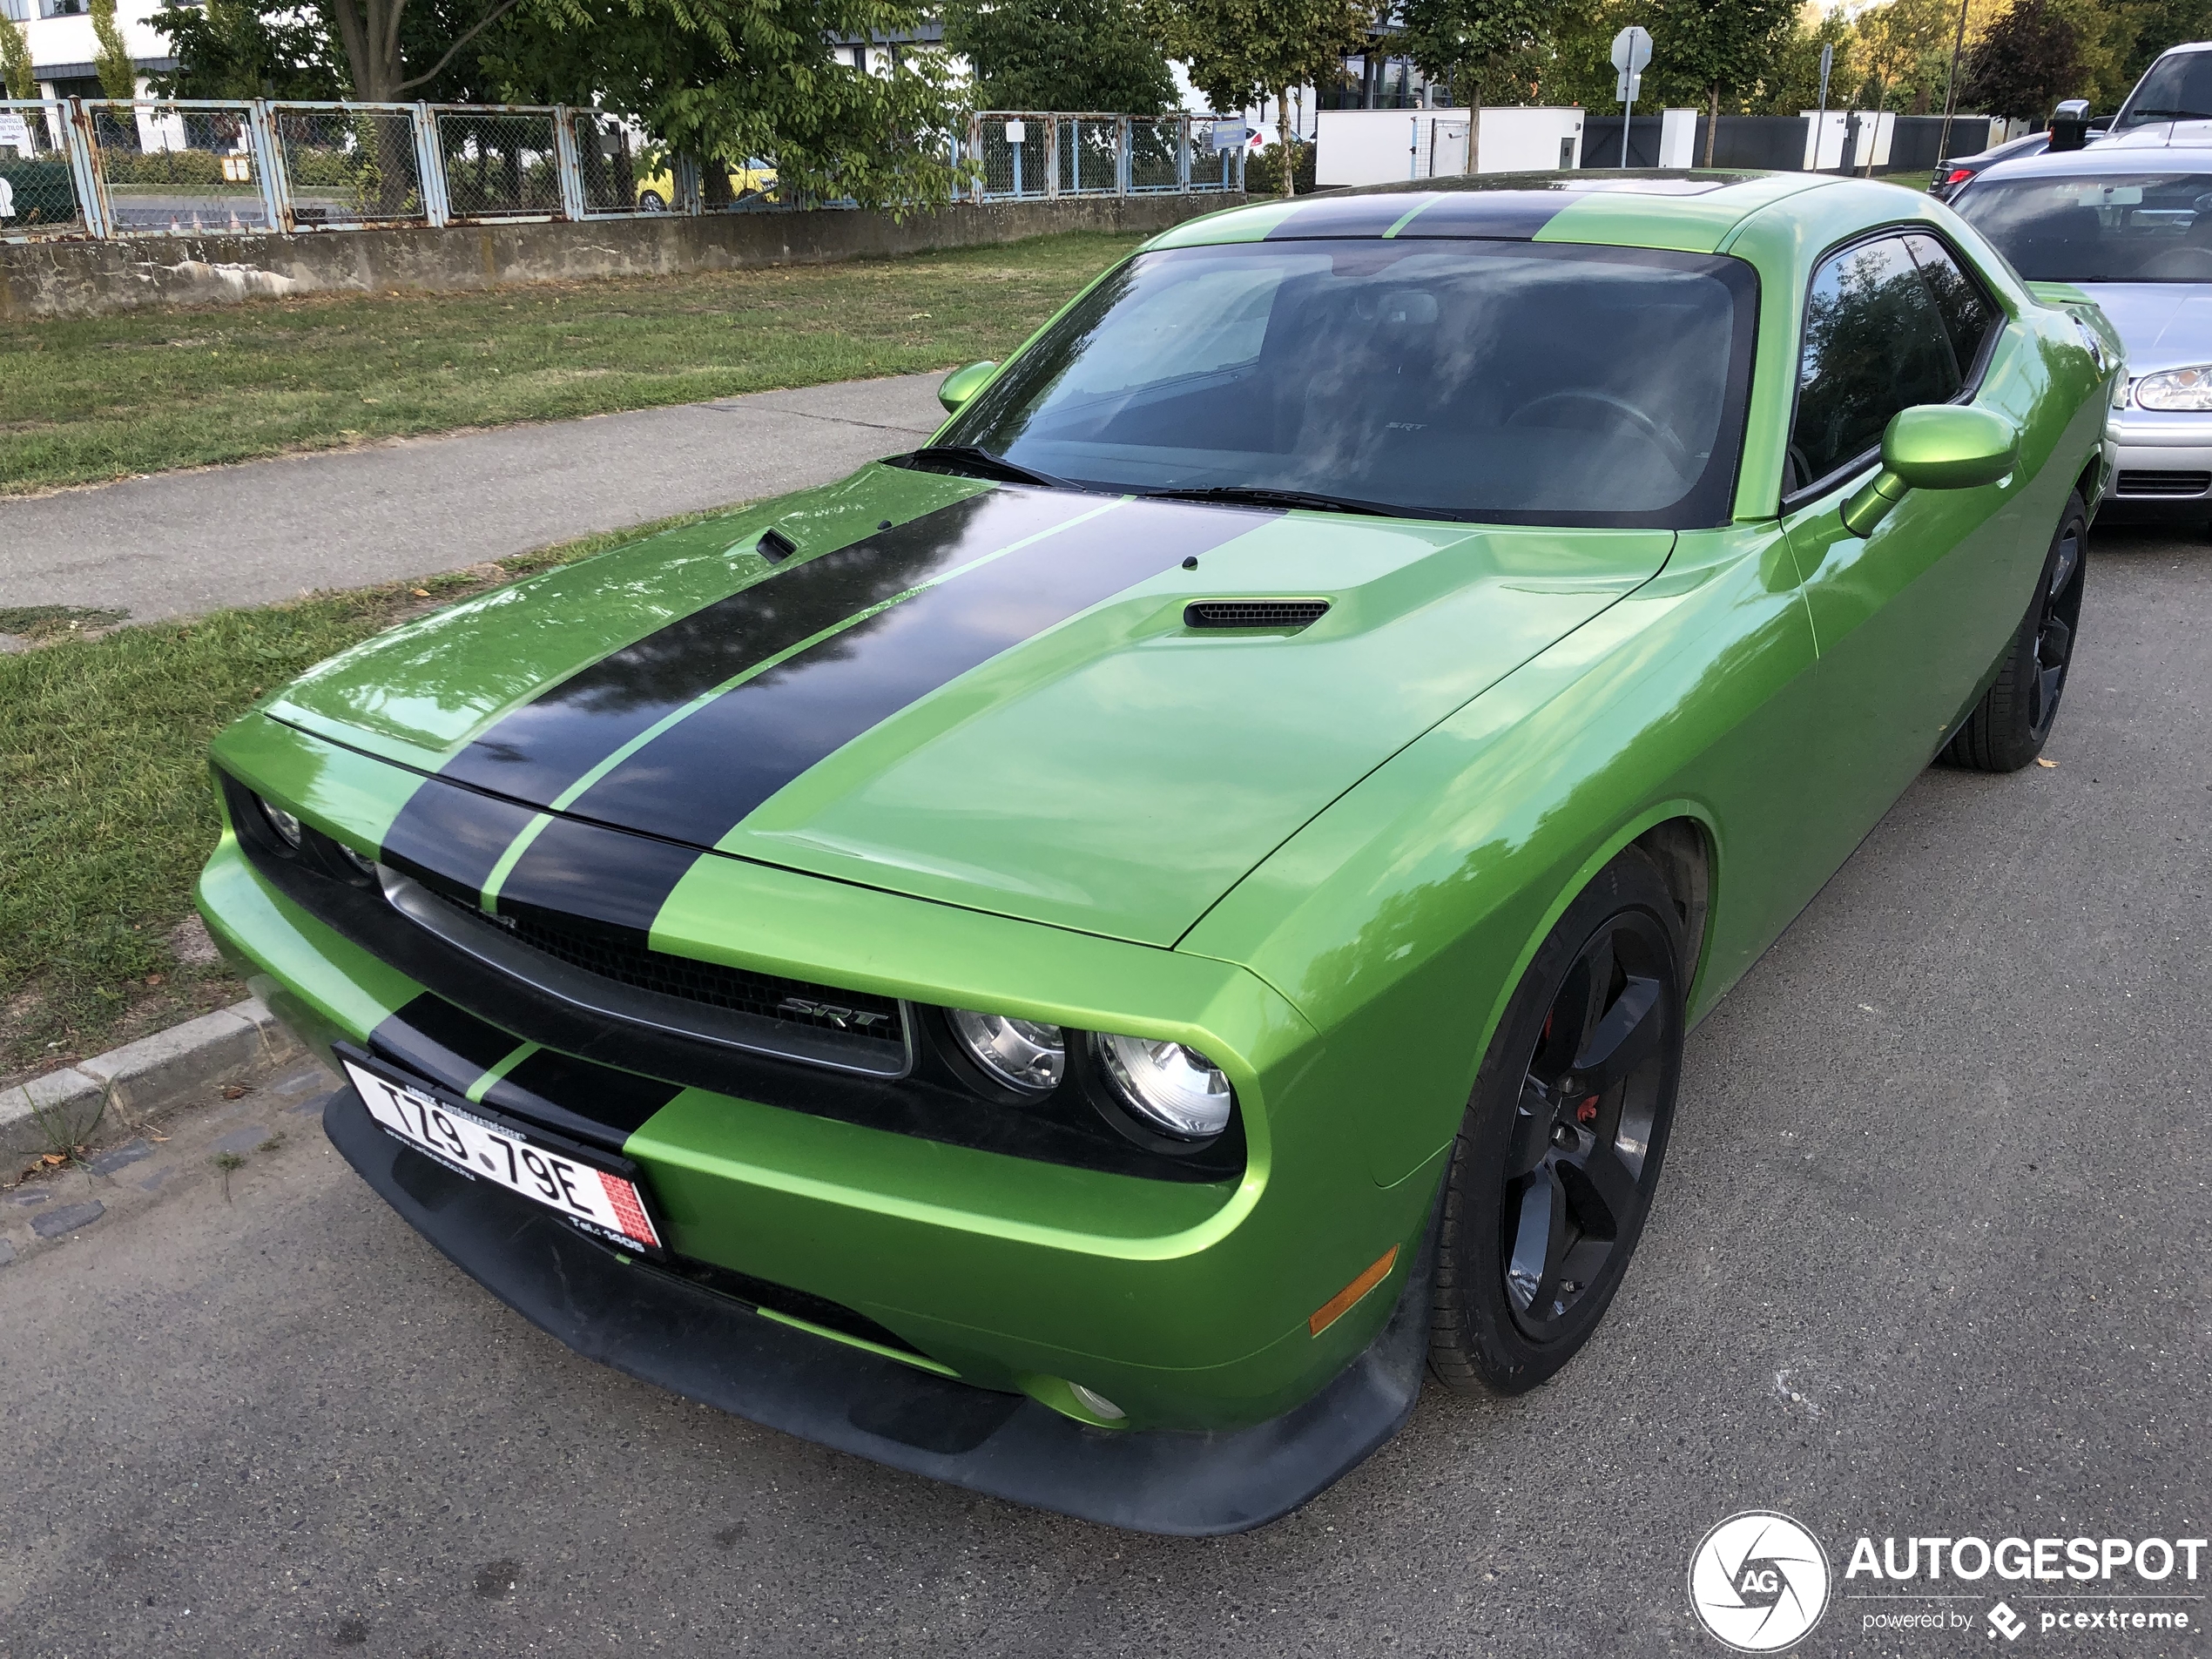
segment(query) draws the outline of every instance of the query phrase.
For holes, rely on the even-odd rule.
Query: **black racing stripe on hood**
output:
[[[383,838],[380,855],[384,862],[424,880],[452,896],[468,899],[479,893],[499,859],[536,815],[528,807],[474,790],[448,786],[434,778],[424,779],[404,805]]]
[[[1099,498],[1071,493],[993,489],[768,576],[616,651],[502,718],[441,768],[441,776],[528,802],[545,806],[619,747],[688,701],[822,631],[967,561],[1096,509]]]
[[[1124,504],[886,610],[738,687],[652,739],[583,792],[515,862],[497,898],[543,905],[551,894],[581,894],[600,881],[605,856],[579,818],[710,848],[765,800],[840,747],[958,676],[1137,583],[1238,536],[1278,516],[1271,511],[1143,501]],[[639,902],[646,877],[643,870],[621,875],[625,911]],[[656,858],[655,868],[681,876],[673,860]]]
[[[583,919],[636,946],[648,946],[651,929],[668,894],[701,854],[698,847],[627,833],[570,817],[556,816],[547,823],[502,883],[496,907],[502,915],[537,917],[549,921]]]

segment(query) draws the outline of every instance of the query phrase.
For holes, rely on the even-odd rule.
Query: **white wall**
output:
[[[1687,169],[1696,165],[1696,127],[1699,111],[1689,108],[1670,108],[1662,110],[1661,140],[1656,166],[1664,169]]]
[[[1891,112],[1831,111],[1823,115],[1818,111],[1800,111],[1809,124],[1804,165],[1807,171],[1833,170],[1841,166],[1849,115],[1858,113],[1861,124],[1853,166],[1884,165],[1888,163],[1896,117]]]
[[[85,64],[93,61],[98,51],[90,15],[52,17],[39,17],[37,0],[30,0],[26,9],[33,14],[19,24],[27,37],[35,71],[42,80],[55,66]],[[163,0],[118,0],[117,17],[129,51],[137,61],[165,59],[173,55],[169,36],[153,28],[151,20],[161,11]]]
[[[1320,186],[1382,183],[1462,174],[1465,169],[1469,111],[1441,108],[1433,110],[1320,111],[1316,182]],[[1483,173],[1550,170],[1581,165],[1581,139],[1584,112],[1581,108],[1485,107],[1482,111],[1478,170]]]

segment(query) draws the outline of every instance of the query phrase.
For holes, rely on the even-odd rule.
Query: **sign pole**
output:
[[[1637,24],[1621,29],[1612,43],[1611,61],[1618,72],[1615,97],[1625,105],[1620,165],[1624,172],[1628,167],[1634,104],[1640,90],[1641,73],[1651,59],[1652,38],[1649,31]]]

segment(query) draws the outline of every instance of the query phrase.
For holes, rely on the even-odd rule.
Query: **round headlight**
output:
[[[1100,1061],[1126,1104],[1146,1126],[1174,1138],[1193,1141],[1211,1138],[1226,1128],[1235,1097],[1227,1076],[1199,1051],[1173,1042],[1099,1034],[1094,1039]]]
[[[1065,1033],[1057,1026],[993,1014],[953,1009],[947,1012],[953,1033],[968,1058],[993,1082],[1025,1094],[1043,1095],[1059,1086],[1066,1069]]]
[[[2145,375],[2134,383],[2134,396],[2139,407],[2148,410],[2202,412],[2212,410],[2212,368],[2189,367]]]
[[[290,847],[296,849],[301,846],[302,828],[300,819],[293,814],[261,799],[259,803],[263,814],[280,838]]]

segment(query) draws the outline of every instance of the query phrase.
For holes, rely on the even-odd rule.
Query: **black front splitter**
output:
[[[785,1325],[701,1286],[623,1261],[545,1210],[405,1147],[374,1122],[350,1086],[328,1097],[323,1121],[330,1142],[401,1216],[497,1298],[581,1354],[671,1392],[809,1440],[1007,1500],[1132,1530],[1177,1535],[1217,1535],[1257,1527],[1301,1505],[1360,1462],[1404,1425],[1419,1395],[1427,1344],[1431,1245],[1422,1250],[1389,1322],[1367,1350],[1318,1393],[1280,1417],[1238,1432],[1114,1431],[1084,1426],[1025,1397],[986,1391]]]

